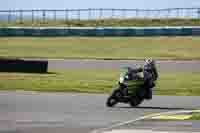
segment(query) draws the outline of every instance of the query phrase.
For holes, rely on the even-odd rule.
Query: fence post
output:
[[[170,13],[170,9],[167,9],[167,14],[166,18],[169,19]]]
[[[189,17],[187,18],[191,19],[191,16],[190,11],[193,9],[187,9],[187,16],[185,17]]]
[[[179,16],[179,9],[177,7],[176,11],[177,9],[177,14],[176,18],[180,17]]]
[[[111,17],[113,20],[115,13],[115,9],[111,9]]]
[[[149,16],[151,15],[149,15],[151,11],[150,10],[146,10],[145,14],[145,18],[147,19],[151,19],[150,18]]]
[[[77,15],[79,22],[80,20],[80,12],[81,12],[79,8],[77,11]]]
[[[54,11],[54,21],[58,20],[57,19],[57,14],[55,13],[57,13],[55,9]]]
[[[100,15],[99,13],[99,18],[101,21],[103,13],[103,9],[101,7],[99,10]]]
[[[126,17],[126,9],[122,9],[121,12],[122,10],[122,18],[125,19]]]
[[[197,13],[198,19],[200,19],[200,8],[198,8]]]
[[[23,10],[18,11],[20,12],[20,24],[24,23],[23,22]]]
[[[65,13],[65,20],[66,24],[68,20],[69,15],[68,17],[68,10],[66,8]]]
[[[136,18],[137,18],[139,13],[139,9],[136,9]]]
[[[42,12],[43,24],[46,22],[46,14],[45,10],[42,10]]]
[[[31,19],[33,25],[34,21],[34,10],[31,10],[32,17],[31,15],[32,18]]]
[[[91,14],[92,10],[90,7],[88,10],[88,20],[92,19],[91,18]]]
[[[167,14],[166,18],[167,22],[166,21],[167,25],[168,26],[169,26],[170,16],[171,10],[169,9],[167,9]]]
[[[161,19],[161,10],[158,10],[158,19]]]
[[[8,23],[10,23],[11,19],[11,10],[9,10],[8,19]]]

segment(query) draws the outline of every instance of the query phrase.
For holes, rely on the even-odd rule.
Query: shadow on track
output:
[[[193,110],[193,108],[183,108],[169,107],[157,107],[143,106],[139,106],[137,107],[115,107],[117,108],[121,108],[134,109],[132,108],[139,109],[153,109],[166,110]]]

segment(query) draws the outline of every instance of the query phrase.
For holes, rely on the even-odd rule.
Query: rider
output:
[[[140,79],[143,77],[140,77],[139,73],[142,72],[143,72],[144,88],[146,91],[147,92],[145,97],[148,99],[152,99],[152,89],[155,85],[154,81],[158,79],[158,72],[156,66],[156,64],[154,60],[150,58],[146,59],[144,64],[142,69],[142,67],[141,67],[133,69],[134,68],[128,67],[128,74],[129,80],[136,79]]]
[[[147,92],[145,97],[148,99],[152,99],[152,89],[155,85],[154,81],[158,79],[158,72],[156,66],[156,64],[154,60],[150,58],[149,58],[145,60],[145,64],[144,62],[143,68],[141,67],[133,69],[134,68],[128,67],[128,74],[129,80],[139,79],[143,79],[142,78],[139,74],[141,72],[143,72],[144,88],[146,91]],[[127,90],[126,90],[124,91],[129,91]]]
[[[144,88],[145,88],[147,92],[146,95],[147,93],[146,98],[148,99],[152,99],[152,88],[155,86],[154,81],[158,79],[158,73],[155,62],[153,59],[149,58],[150,59],[146,59],[143,67],[144,83]]]

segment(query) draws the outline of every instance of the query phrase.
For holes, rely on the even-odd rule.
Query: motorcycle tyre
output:
[[[112,107],[118,103],[118,99],[117,101],[119,95],[120,97],[122,95],[120,90],[119,89],[115,89],[117,90],[114,90],[112,94],[108,97],[106,104],[107,107]]]

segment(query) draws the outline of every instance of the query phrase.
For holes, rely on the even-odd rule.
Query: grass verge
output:
[[[37,74],[15,73],[0,73],[0,90],[9,90],[13,91],[18,90],[32,91],[55,92],[76,92],[99,93],[106,93],[110,92],[112,88],[113,88],[117,81],[119,76],[119,72],[111,70],[111,71],[106,70],[100,71],[91,70],[91,71],[87,70],[83,71],[79,70],[68,70],[70,71],[52,73],[46,74]],[[158,95],[200,95],[200,88],[199,90],[200,82],[200,73],[161,73],[161,76],[154,91]]]
[[[200,45],[200,37],[107,37],[103,38],[97,37],[90,38],[86,37],[58,37],[54,38],[42,37],[16,37],[12,38],[2,37],[0,40],[0,57],[10,57],[33,58],[59,58],[94,59],[143,59],[147,57],[152,57],[158,59],[200,59],[200,51],[199,53]]]
[[[190,119],[191,120],[200,120],[200,113],[194,113]]]

